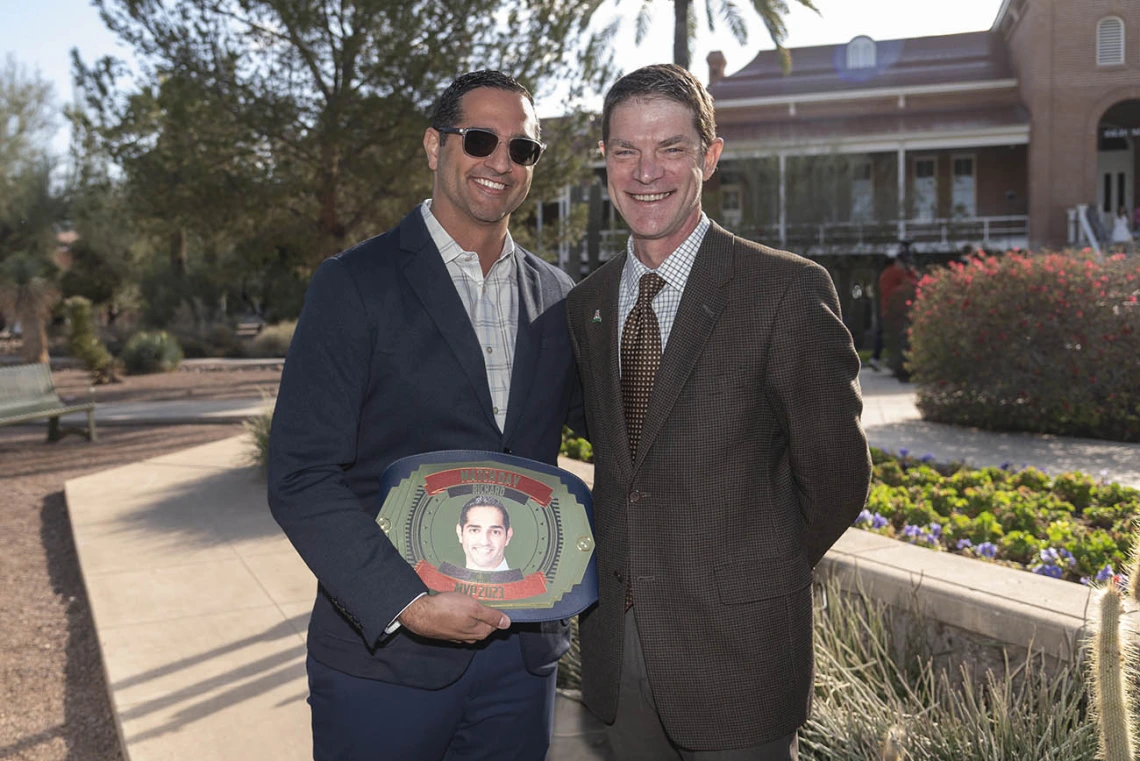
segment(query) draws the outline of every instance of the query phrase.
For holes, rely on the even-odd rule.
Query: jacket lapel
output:
[[[591,313],[585,316],[585,330],[590,333],[589,347],[592,382],[586,385],[598,390],[595,400],[599,413],[598,418],[608,429],[602,433],[602,440],[614,442],[616,460],[624,478],[629,478],[633,469],[625,421],[620,382],[619,358],[619,287],[627,253],[622,252],[592,277],[597,280],[594,301],[586,306]],[[595,308],[601,319],[599,323],[594,321]]]
[[[733,271],[733,236],[714,223],[707,232],[693,264],[654,384],[642,430],[637,458],[633,465],[635,472],[661,430],[701,353],[726,304],[726,297],[723,286],[731,279]]]
[[[520,297],[516,340],[507,413],[503,438],[505,443],[513,433],[523,415],[524,407],[534,380],[541,341],[536,320],[546,310],[538,274],[519,250],[516,254],[516,271]]]
[[[497,428],[483,359],[474,329],[442,259],[423,221],[421,209],[417,207],[404,219],[399,228],[401,249],[404,256],[403,271],[410,286],[450,347],[477,394],[485,415],[491,424]]]

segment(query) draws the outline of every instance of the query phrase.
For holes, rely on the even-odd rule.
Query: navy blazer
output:
[[[421,638],[402,628],[387,637],[383,630],[425,586],[377,525],[380,476],[392,461],[405,456],[443,449],[465,449],[511,453],[555,465],[564,422],[582,431],[580,390],[566,323],[565,296],[573,284],[567,274],[520,248],[516,262],[520,293],[517,337],[505,432],[496,425],[481,349],[474,330],[418,207],[395,228],[323,262],[313,276],[285,363],[270,434],[268,498],[273,515],[320,583],[306,641],[311,655],[322,663],[349,674],[429,689],[441,688],[461,677],[477,647]],[[567,621],[515,626],[529,671],[549,674],[570,644]]]

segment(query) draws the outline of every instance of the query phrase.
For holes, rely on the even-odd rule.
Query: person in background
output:
[[[917,284],[918,276],[914,269],[909,241],[900,241],[898,250],[888,254],[888,264],[880,274],[878,281],[879,311],[879,319],[875,330],[873,352],[867,363],[870,368],[876,372],[882,369],[882,354],[885,347],[885,339],[888,323],[898,322],[896,312],[899,305],[893,303],[894,297],[901,287],[907,284]]]
[[[1134,244],[1132,231],[1130,228],[1130,219],[1126,208],[1122,205],[1118,210],[1114,223],[1111,235],[1111,241],[1114,247],[1126,253],[1131,253],[1134,249]]]

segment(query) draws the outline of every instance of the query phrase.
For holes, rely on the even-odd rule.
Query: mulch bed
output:
[[[241,434],[239,425],[101,427],[96,445],[73,435],[53,445],[45,444],[46,420],[39,424],[0,428],[0,642],[0,758],[36,761],[118,761],[122,758],[95,631],[76,555],[63,488],[68,479]],[[216,372],[177,372],[164,375],[129,377],[124,383],[97,387],[97,401],[151,401],[188,398],[258,398],[261,390],[274,394],[279,373],[270,369]],[[89,384],[83,372],[68,370],[53,374],[61,395],[81,395]]]

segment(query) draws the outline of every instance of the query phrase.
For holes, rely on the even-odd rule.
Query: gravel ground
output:
[[[117,761],[122,758],[87,597],[78,565],[63,490],[65,480],[232,436],[242,432],[237,425],[174,426],[129,428],[101,427],[97,445],[73,435],[54,445],[45,444],[46,421],[36,426],[0,427],[0,627],[0,758],[36,761]],[[185,372],[127,378],[124,383],[98,387],[97,398],[102,401],[139,401],[187,398],[258,398],[260,389],[275,393],[278,371],[251,370],[218,372]],[[75,370],[54,373],[62,395],[86,391],[86,375]]]

